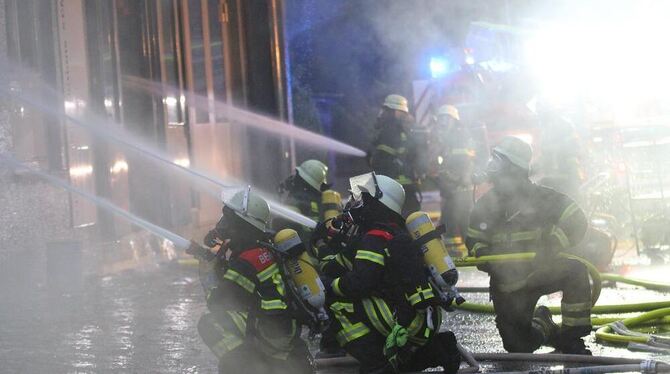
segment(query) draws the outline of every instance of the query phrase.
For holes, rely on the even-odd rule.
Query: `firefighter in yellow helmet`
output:
[[[471,179],[476,152],[473,140],[469,130],[460,120],[460,116],[456,107],[452,105],[443,105],[438,109],[435,123],[432,130],[431,143],[431,163],[436,164],[436,177],[441,197],[441,223],[445,225],[445,231],[446,241],[449,248],[455,248],[459,245],[463,247],[462,241],[467,228],[469,215],[473,205],[473,184]]]
[[[420,371],[428,367],[443,366],[447,373],[457,372],[461,358],[458,352],[454,335],[450,332],[438,333],[441,320],[438,297],[427,278],[420,247],[414,245],[406,229],[401,214],[405,196],[403,186],[390,177],[368,173],[350,179],[352,198],[345,209],[344,215],[349,219],[344,224],[343,230],[354,233],[342,251],[323,267],[327,288],[327,301],[333,315],[332,328],[339,343],[347,352],[359,361],[361,373],[385,373],[397,371]]]
[[[216,255],[195,243],[186,251],[200,260],[200,277],[205,291],[209,313],[202,316],[198,324],[199,335],[219,360],[219,373],[245,372],[254,373],[280,372],[285,373],[311,373],[311,367],[307,358],[308,354],[305,344],[300,338],[300,328],[287,305],[286,286],[271,251],[258,242],[270,240],[267,233],[270,216],[268,202],[248,190],[238,192],[225,203],[221,219],[204,240],[207,247],[223,246]]]
[[[477,201],[471,214],[466,243],[471,255],[477,256],[524,252],[534,252],[536,256],[533,262],[490,263],[479,268],[489,273],[491,297],[496,310],[496,324],[506,350],[510,352],[531,352],[543,345],[549,345],[564,353],[577,354],[590,354],[581,338],[591,332],[591,291],[587,269],[581,262],[562,258],[558,254],[572,249],[581,241],[587,228],[587,222],[583,212],[574,201],[567,196],[548,188],[536,185],[528,179],[532,152],[530,145],[515,137],[505,137],[493,150],[487,169],[487,175],[494,187]],[[535,307],[541,295],[562,291],[562,323],[560,327],[553,323],[548,307]]]
[[[399,95],[393,94],[387,96],[379,113],[375,127],[378,132],[372,144],[372,148],[368,153],[370,166],[377,174],[389,176],[398,182],[404,187],[406,194],[406,199],[402,214],[404,218],[411,213],[420,210],[420,203],[417,195],[419,191],[416,182],[415,167],[417,162],[415,141],[411,137],[409,131],[413,120],[409,112],[407,99]]]
[[[320,220],[320,212],[321,192],[331,187],[327,183],[327,178],[328,168],[325,164],[317,160],[311,159],[303,162],[295,169],[295,173],[288,177],[285,181],[280,184],[280,192],[286,192],[287,194],[284,200],[285,204],[293,208],[300,213],[316,221]]]

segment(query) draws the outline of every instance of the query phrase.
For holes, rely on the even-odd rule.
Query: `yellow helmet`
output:
[[[395,94],[391,94],[386,97],[382,106],[392,109],[401,111],[409,114],[408,102],[406,98],[400,95]]]
[[[529,172],[532,156],[532,149],[530,145],[519,138],[512,136],[505,136],[493,149],[493,151],[505,156],[511,163]]]
[[[256,194],[251,192],[250,187],[247,187],[245,190],[237,192],[230,200],[224,203],[229,208],[233,210],[235,214],[253,226],[262,231],[265,232],[269,223],[270,217],[270,212],[268,203],[262,198]]]
[[[323,163],[317,160],[312,159],[304,161],[301,165],[296,168],[298,175],[307,183],[312,187],[318,191],[321,191],[322,184],[327,183],[327,175],[328,167]]]
[[[457,120],[460,120],[460,118],[458,110],[455,106],[447,104],[448,105],[443,105],[438,108],[437,115],[438,118],[442,116],[449,116]]]

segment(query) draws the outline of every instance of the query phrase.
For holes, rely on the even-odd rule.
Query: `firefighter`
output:
[[[295,174],[288,177],[285,181],[281,183],[279,189],[281,193],[287,192],[284,203],[303,215],[317,222],[321,220],[321,211],[320,211],[322,192],[331,187],[327,183],[327,176],[328,168],[325,164],[317,160],[312,159],[302,162],[295,170]]]
[[[358,232],[332,262],[331,266],[324,266],[324,275],[334,277],[327,291],[327,299],[334,318],[332,324],[336,338],[345,350],[359,361],[361,373],[373,372],[420,371],[428,367],[443,366],[446,372],[457,372],[460,362],[460,357],[453,332],[438,333],[441,317],[437,296],[427,278],[420,249],[413,246],[412,240],[404,227],[404,221],[401,215],[405,194],[403,187],[390,177],[370,173],[351,179],[352,198],[345,212],[355,229],[350,228],[345,230]]]
[[[468,128],[461,123],[458,109],[451,105],[443,105],[438,109],[432,138],[435,149],[431,154],[436,154],[437,170],[437,180],[441,198],[441,223],[445,225],[445,242],[450,249],[458,253],[458,248],[463,246],[463,237],[467,229],[469,215],[473,205],[473,184],[471,178],[476,153],[472,138]]]
[[[372,144],[372,148],[368,153],[369,166],[378,174],[391,177],[404,187],[406,194],[406,199],[402,215],[404,217],[420,209],[420,204],[418,196],[420,192],[417,186],[415,173],[416,153],[416,146],[414,140],[408,135],[412,120],[409,112],[407,99],[399,95],[393,94],[386,97],[379,114],[375,126],[378,133]]]
[[[580,192],[580,187],[584,180],[584,170],[581,161],[583,157],[582,153],[581,140],[573,123],[562,117],[557,113],[549,111],[541,116],[542,142],[542,152],[539,163],[543,178],[539,183],[553,188],[577,200],[581,199]]]
[[[224,205],[222,217],[215,227],[205,238],[205,246],[225,245],[228,256],[213,253],[195,243],[187,251],[200,259],[201,280],[205,289],[209,312],[199,320],[198,329],[201,337],[219,360],[219,373],[245,372],[262,373],[271,371],[308,373],[312,371],[307,358],[308,354],[305,344],[299,337],[300,327],[287,307],[285,285],[272,253],[258,242],[269,240],[266,231],[270,215],[267,202],[247,189],[236,194]]]
[[[471,256],[477,256],[524,252],[533,252],[537,255],[532,262],[489,263],[479,268],[489,273],[491,298],[496,312],[496,324],[506,350],[510,352],[531,352],[543,345],[549,345],[564,353],[577,354],[590,354],[581,338],[591,332],[591,291],[586,267],[578,261],[561,258],[558,254],[572,249],[581,241],[587,228],[587,222],[583,212],[572,199],[549,188],[536,185],[528,179],[532,152],[530,145],[515,137],[505,137],[493,150],[487,169],[487,175],[494,187],[477,201],[471,214],[466,241]],[[562,323],[560,327],[553,322],[548,307],[536,307],[536,303],[541,296],[562,290]]]

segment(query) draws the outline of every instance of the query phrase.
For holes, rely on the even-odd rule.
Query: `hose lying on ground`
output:
[[[648,312],[641,315],[608,324],[600,328],[596,332],[596,339],[612,343],[626,344],[633,343],[643,344],[658,348],[663,348],[670,351],[670,338],[650,334],[646,334],[630,331],[628,328],[639,325],[644,322],[656,320],[663,318],[670,315],[670,307],[666,307]]]
[[[628,366],[628,371],[641,371],[642,368],[653,370],[655,369],[660,372],[666,372],[670,370],[670,365],[662,362],[617,357],[597,356],[566,354],[543,354],[521,353],[471,353],[472,359],[478,366],[480,362],[538,362],[549,363],[607,365],[613,369],[612,365],[619,366],[624,365]],[[344,357],[321,359],[315,360],[317,369],[329,368],[350,367],[358,364],[356,360],[348,355]]]
[[[616,274],[606,273],[602,273],[600,278],[604,281],[609,281],[639,286],[647,289],[652,290],[663,292],[670,292],[670,284],[666,284],[655,282],[624,277]]]
[[[651,311],[657,309],[670,307],[670,301],[662,301],[660,302],[650,302],[626,304],[597,305],[592,308],[592,313],[597,314],[612,314],[627,313]],[[496,313],[492,304],[482,304],[467,302],[460,305],[452,305],[453,308],[468,311],[480,313]],[[560,307],[556,306],[548,306],[551,312],[556,315],[561,313]]]
[[[595,366],[571,368],[551,369],[543,369],[527,371],[503,372],[495,372],[490,374],[539,374],[537,373],[546,374],[587,374],[610,373],[632,372],[651,373],[659,373],[670,372],[670,368],[663,366],[659,366],[649,367],[645,364],[630,364],[626,365],[617,365]]]

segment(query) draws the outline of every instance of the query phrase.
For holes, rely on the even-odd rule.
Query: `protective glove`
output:
[[[206,246],[211,248],[221,244],[222,240],[220,239],[218,230],[216,228],[211,230],[206,234],[206,235],[203,240],[203,244],[207,245]]]
[[[191,241],[190,247],[185,250],[185,253],[189,254],[200,260],[209,261],[213,260],[216,256],[208,249],[203,247],[194,241]]]

